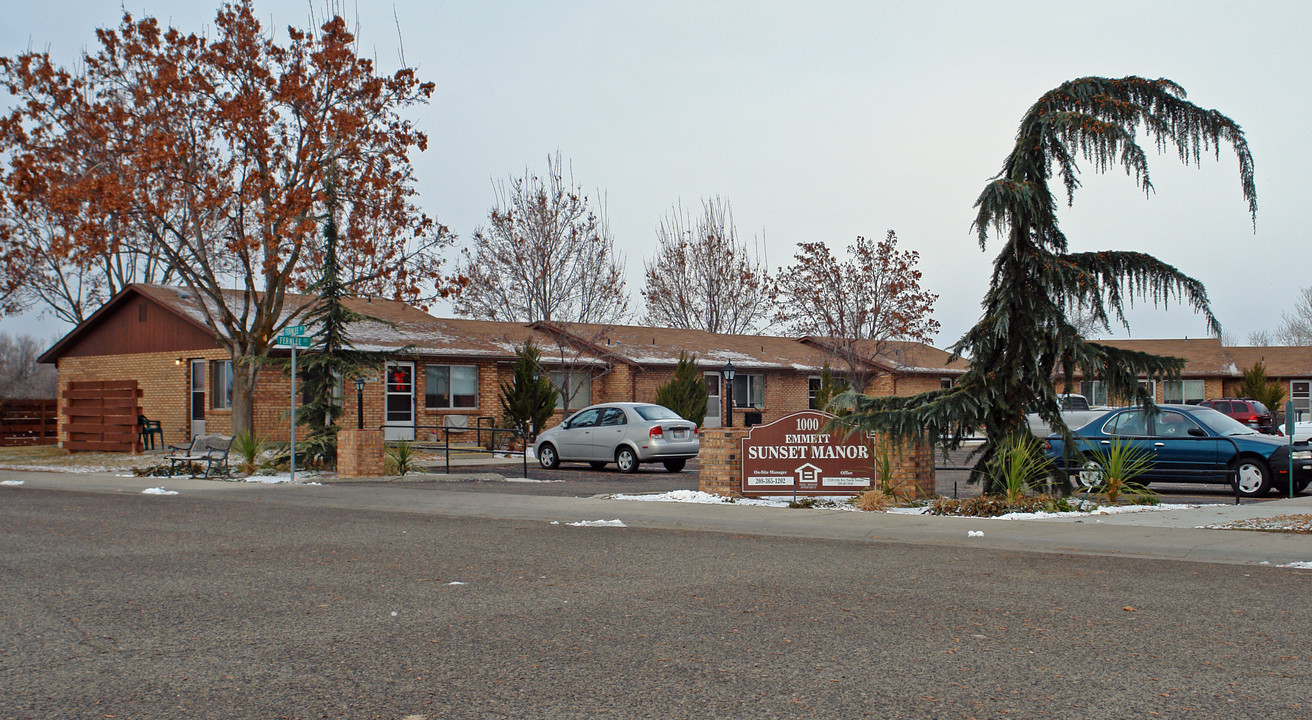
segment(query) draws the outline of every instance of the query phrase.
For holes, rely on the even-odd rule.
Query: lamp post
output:
[[[727,400],[727,418],[726,427],[733,427],[733,382],[736,372],[731,362],[728,362],[720,371],[725,383]]]
[[[356,377],[354,381],[357,391],[357,429],[363,430],[363,391],[366,380],[362,377]]]

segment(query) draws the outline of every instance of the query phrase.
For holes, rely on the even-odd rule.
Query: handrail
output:
[[[388,429],[408,429],[412,431],[423,430],[441,431],[443,435],[442,443],[445,453],[445,472],[450,475],[450,458],[451,446],[450,437],[452,433],[475,433],[478,444],[476,448],[462,448],[462,452],[485,454],[504,454],[522,457],[523,477],[527,479],[527,439],[520,430],[512,428],[483,427],[480,422],[476,428],[420,425],[413,424],[405,425],[392,424],[380,426],[384,432]],[[519,450],[483,449],[482,435],[485,431],[491,434],[490,445],[495,445],[497,433],[510,433],[524,440],[523,449]]]

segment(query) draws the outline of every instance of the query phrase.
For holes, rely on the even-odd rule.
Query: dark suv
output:
[[[1200,402],[1200,406],[1210,407],[1262,433],[1269,434],[1275,434],[1275,430],[1272,413],[1261,403],[1254,400],[1234,398],[1223,398]]]

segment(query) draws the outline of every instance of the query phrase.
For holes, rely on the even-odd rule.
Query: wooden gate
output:
[[[136,380],[100,381],[70,382],[63,394],[66,438],[63,449],[73,451],[135,452],[138,436],[137,421],[142,411],[140,401],[142,392]]]
[[[34,445],[53,445],[57,443],[57,399],[0,399],[0,447]]]

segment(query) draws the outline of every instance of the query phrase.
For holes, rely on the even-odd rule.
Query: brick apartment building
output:
[[[365,427],[385,427],[390,437],[428,437],[436,427],[467,427],[500,422],[500,384],[511,381],[516,348],[531,340],[541,349],[543,369],[562,392],[555,421],[575,409],[602,401],[653,401],[658,387],[669,381],[681,352],[696,355],[711,394],[705,426],[718,426],[723,412],[720,369],[730,361],[737,370],[733,392],[736,424],[749,412],[766,422],[811,406],[823,363],[833,355],[825,341],[812,338],[712,334],[701,331],[631,326],[538,323],[530,324],[437,318],[404,303],[356,297],[347,306],[367,318],[349,331],[356,348],[389,354],[384,374],[366,383],[363,406]],[[127,287],[40,357],[41,362],[57,364],[61,390],[76,381],[136,380],[145,416],[162,423],[166,443],[185,442],[196,433],[230,433],[232,360],[207,327],[197,298],[183,287],[137,284]],[[909,395],[950,384],[965,371],[964,361],[949,362],[950,354],[921,343],[893,343],[864,369],[872,378],[865,389],[872,394]],[[290,377],[284,369],[272,366],[260,369],[253,397],[254,426],[262,438],[285,441],[289,435]],[[342,398],[348,423],[356,418],[356,389],[351,379],[343,379]],[[288,295],[287,308],[302,308],[311,298]],[[61,440],[66,439],[64,406],[61,401]]]

